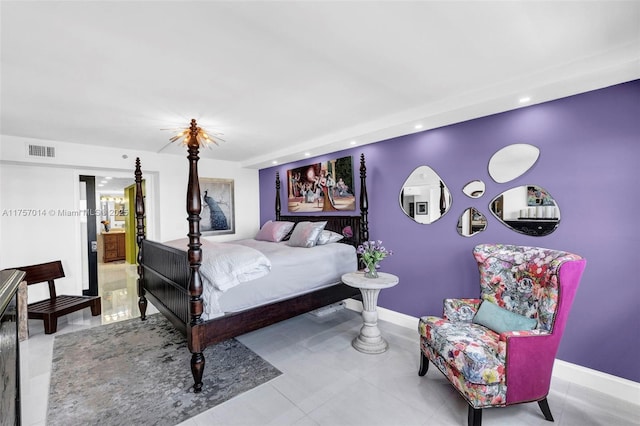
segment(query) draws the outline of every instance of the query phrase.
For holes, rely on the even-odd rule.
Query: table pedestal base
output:
[[[381,336],[377,339],[369,339],[364,337],[361,335],[353,339],[352,346],[357,350],[363,353],[372,354],[377,354],[385,352],[388,348],[388,344]]]
[[[363,308],[362,315],[364,324],[361,329],[360,333],[352,342],[352,346],[358,351],[369,354],[377,354],[385,352],[388,348],[388,343],[382,337],[379,329],[377,325],[378,317],[377,306],[377,300],[380,289],[360,289],[363,297]]]

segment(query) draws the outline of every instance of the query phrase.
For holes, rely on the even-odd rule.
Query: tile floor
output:
[[[368,425],[409,425],[466,426],[467,404],[432,365],[426,377],[418,377],[418,352],[417,331],[380,321],[381,331],[390,344],[390,349],[381,355],[368,355],[357,352],[350,346],[361,325],[360,314],[349,310],[343,310],[320,318],[306,314],[239,337],[242,342],[283,372],[281,376],[184,422],[180,426],[239,425]],[[640,407],[559,379],[553,379],[549,402],[556,425],[569,426],[601,425],[606,426],[640,425]],[[30,338],[21,344],[23,425],[45,425],[49,379],[54,335],[45,336],[41,321],[29,320]],[[134,267],[122,265],[100,267],[103,310],[101,317],[91,317],[90,311],[70,315],[59,321],[59,334],[138,316]],[[535,402],[499,409],[489,409],[482,412],[485,426],[548,425]],[[157,311],[150,305],[149,314]]]

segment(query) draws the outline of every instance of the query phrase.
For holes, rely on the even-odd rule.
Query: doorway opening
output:
[[[81,233],[85,239],[83,246],[83,293],[101,296],[103,321],[108,322],[131,318],[138,315],[136,302],[137,286],[136,253],[137,245],[130,245],[131,237],[135,238],[135,209],[130,208],[129,197],[135,197],[134,177],[128,178],[105,175],[91,176],[80,175],[81,197],[80,204],[86,204],[87,211],[96,212],[88,215],[82,221],[83,229]]]

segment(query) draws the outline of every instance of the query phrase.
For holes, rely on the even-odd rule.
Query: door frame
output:
[[[98,296],[98,264],[97,241],[97,229],[94,215],[89,214],[86,221],[87,231],[87,249],[88,271],[89,289],[83,289],[83,295],[92,296]],[[79,181],[84,182],[86,186],[86,207],[88,212],[96,212],[95,185],[95,176],[83,175],[79,175]]]

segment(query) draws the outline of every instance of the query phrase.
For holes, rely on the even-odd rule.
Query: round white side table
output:
[[[385,352],[388,348],[388,344],[382,337],[379,329],[377,325],[378,318],[377,305],[377,301],[380,290],[397,285],[400,279],[396,276],[388,273],[378,272],[379,278],[364,278],[364,271],[342,274],[341,280],[348,285],[360,289],[363,301],[363,309],[362,313],[363,321],[363,325],[358,336],[352,342],[352,346],[358,351],[369,354],[377,354]]]

